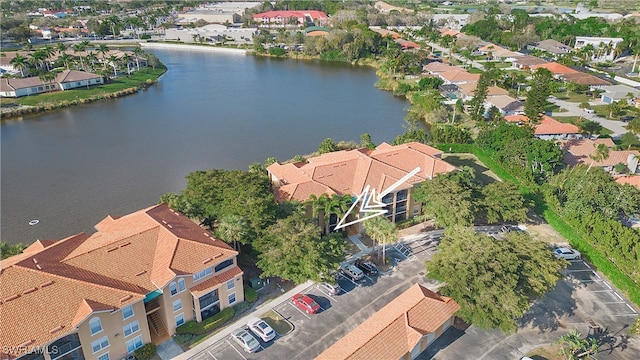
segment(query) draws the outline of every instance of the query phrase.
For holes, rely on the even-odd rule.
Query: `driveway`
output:
[[[579,108],[579,104],[558,99],[549,99],[549,101],[567,110],[567,112],[557,113],[551,114],[558,117],[565,116],[578,116],[582,115],[586,119],[597,122],[604,127],[612,131],[613,132],[612,137],[616,137],[616,138],[629,131],[625,127],[625,123],[619,121],[609,120],[601,117],[595,114],[591,114],[585,113],[583,109]]]

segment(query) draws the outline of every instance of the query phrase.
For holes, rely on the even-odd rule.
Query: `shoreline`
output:
[[[182,43],[148,42],[140,42],[140,46],[143,48],[154,49],[188,50],[205,51],[243,55],[247,55],[248,50],[244,49],[234,48],[218,47],[206,45],[191,45]]]

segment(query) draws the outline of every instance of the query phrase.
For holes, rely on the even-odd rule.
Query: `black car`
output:
[[[620,118],[620,121],[625,122],[627,122],[632,120],[636,117],[629,115],[625,116],[624,116]]]
[[[376,266],[372,262],[366,261],[356,261],[355,265],[365,273],[368,275],[376,275],[378,274],[378,270]]]

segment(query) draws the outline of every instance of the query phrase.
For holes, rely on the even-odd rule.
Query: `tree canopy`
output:
[[[499,240],[484,234],[477,234],[471,229],[460,227],[455,227],[447,229],[438,247],[439,251],[426,263],[427,275],[445,283],[440,292],[456,300],[461,308],[456,315],[480,328],[497,328],[506,332],[514,332],[517,328],[516,320],[530,308],[530,297],[539,297],[551,289],[561,277],[560,271],[564,265],[564,261],[556,259],[549,248],[543,242],[535,240],[525,233],[517,232],[507,233]]]

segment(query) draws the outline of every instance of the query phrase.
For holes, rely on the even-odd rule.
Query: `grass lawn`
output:
[[[584,94],[571,93],[567,96],[566,92],[562,92],[554,93],[553,95],[557,97],[558,99],[570,102],[579,103],[592,101],[597,100],[592,97]]]
[[[580,121],[584,119],[584,117],[576,116],[558,116],[553,118],[559,121],[559,122],[566,123],[570,123],[576,125],[578,125]],[[603,127],[600,133],[600,135],[610,135],[614,132],[610,130],[604,127]]]
[[[458,154],[443,154],[442,159],[451,164],[458,167],[467,166],[473,168],[477,179],[479,180],[485,185],[492,183],[500,179],[472,154]]]
[[[562,108],[556,104],[550,103],[545,106],[545,112],[566,112],[567,110]]]
[[[481,74],[485,71],[483,71],[479,69],[474,67],[471,67],[467,69],[468,72],[472,74]]]
[[[549,345],[547,346],[539,347],[528,353],[525,355],[535,360],[565,360],[561,352],[561,349],[559,345]]]
[[[261,318],[263,320],[277,332],[281,336],[288,334],[292,330],[292,326],[285,320],[272,310],[262,315]]]

